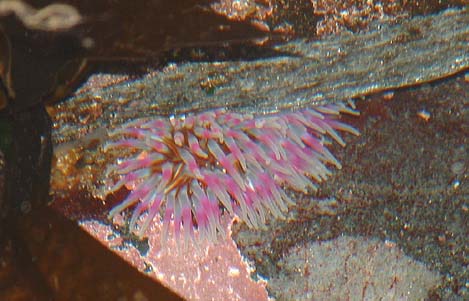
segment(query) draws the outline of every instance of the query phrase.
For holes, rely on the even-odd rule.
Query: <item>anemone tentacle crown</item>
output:
[[[132,230],[136,229],[139,235],[143,235],[157,215],[162,220],[165,233],[169,230],[170,221],[174,221],[174,232],[178,237],[182,229],[186,238],[192,236],[195,228],[204,237],[214,240],[221,229],[220,218],[223,211],[236,215],[250,227],[259,228],[264,226],[266,215],[270,214],[281,218],[293,201],[283,189],[287,188],[302,192],[315,191],[317,183],[324,181],[331,173],[327,166],[342,167],[327,148],[328,136],[341,145],[346,145],[337,131],[347,132],[358,135],[357,130],[340,121],[340,113],[358,114],[354,109],[344,104],[332,104],[291,112],[284,112],[263,116],[235,113],[220,109],[199,113],[190,113],[183,116],[159,117],[152,119],[141,119],[127,123],[111,132],[110,136],[116,139],[105,146],[105,151],[125,148],[133,154],[108,167],[106,174],[111,181],[106,187],[106,194],[115,192],[125,186],[129,191],[128,196],[109,213],[110,218],[133,206],[133,211],[129,225]],[[142,216],[142,223],[137,222]]]

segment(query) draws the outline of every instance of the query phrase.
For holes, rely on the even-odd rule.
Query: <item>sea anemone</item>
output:
[[[358,131],[340,121],[340,113],[358,114],[354,109],[344,104],[332,104],[291,112],[283,112],[271,115],[259,116],[231,112],[221,109],[178,116],[148,118],[136,120],[123,125],[110,133],[114,139],[105,146],[104,151],[126,149],[129,155],[108,168],[106,176],[111,182],[106,185],[106,194],[116,192],[125,186],[129,191],[127,197],[109,212],[110,219],[129,208],[134,207],[128,228],[142,236],[157,215],[162,221],[165,236],[172,220],[175,235],[179,237],[182,227],[185,238],[192,237],[196,228],[202,237],[214,239],[221,230],[220,217],[224,211],[237,216],[249,226],[255,228],[263,228],[268,213],[281,218],[293,201],[286,193],[285,188],[305,193],[317,190],[315,183],[322,183],[331,173],[327,165],[341,168],[340,164],[325,146],[328,142],[327,135],[341,145],[346,145],[336,131],[343,131],[358,135]],[[142,223],[137,223],[142,216]]]

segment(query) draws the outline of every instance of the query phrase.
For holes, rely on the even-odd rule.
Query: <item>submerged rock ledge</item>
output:
[[[236,111],[263,114],[306,107],[340,101],[383,90],[419,84],[450,75],[469,67],[469,11],[465,9],[449,9],[439,14],[399,21],[395,24],[374,23],[369,31],[355,34],[344,33],[317,41],[296,41],[276,47],[280,54],[276,57],[251,61],[199,62],[169,65],[162,70],[152,72],[138,80],[126,81],[103,88],[92,88],[78,93],[63,103],[50,108],[55,130],[53,135],[55,143],[70,141],[99,127],[120,124],[128,120],[145,116],[178,114],[201,111],[218,107],[229,108]],[[87,116],[85,122],[72,122],[78,114]],[[100,114],[88,114],[91,110]]]

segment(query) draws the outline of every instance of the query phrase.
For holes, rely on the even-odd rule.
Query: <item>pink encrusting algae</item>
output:
[[[160,117],[132,121],[111,132],[110,137],[119,137],[105,146],[105,151],[124,148],[133,154],[123,159],[108,168],[105,176],[113,182],[106,185],[106,194],[113,193],[125,186],[130,191],[126,198],[109,212],[110,219],[128,208],[134,207],[128,228],[142,236],[157,215],[162,221],[165,235],[172,220],[176,237],[180,236],[181,228],[186,239],[193,236],[195,228],[203,238],[214,239],[221,230],[220,217],[224,210],[236,215],[250,227],[263,228],[268,213],[280,218],[293,202],[283,189],[288,188],[305,193],[316,190],[316,183],[320,183],[331,174],[327,164],[341,169],[340,164],[325,146],[328,142],[327,135],[344,147],[344,142],[336,131],[343,131],[358,135],[358,131],[340,121],[340,113],[358,114],[354,109],[344,104],[331,104],[293,112],[285,112],[263,116],[229,112],[223,109],[214,110],[201,113],[190,113],[182,116]]]

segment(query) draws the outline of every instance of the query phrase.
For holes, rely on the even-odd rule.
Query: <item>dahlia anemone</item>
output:
[[[221,109],[198,113],[189,113],[182,116],[160,117],[132,121],[111,132],[109,136],[117,138],[105,146],[105,150],[126,148],[132,154],[110,166],[106,173],[107,178],[113,179],[106,187],[106,194],[115,192],[125,186],[129,191],[127,197],[109,212],[110,219],[131,207],[133,211],[129,224],[131,230],[137,230],[138,235],[143,235],[157,215],[162,220],[164,236],[173,220],[175,236],[179,237],[182,227],[185,239],[192,237],[195,228],[200,236],[214,240],[221,230],[220,217],[223,211],[236,215],[249,226],[255,228],[263,228],[268,213],[280,218],[293,202],[284,189],[288,188],[305,193],[316,190],[316,184],[324,181],[331,173],[327,166],[331,165],[340,169],[341,165],[325,146],[328,142],[327,135],[341,145],[346,145],[337,131],[343,131],[358,135],[358,131],[338,120],[340,113],[359,114],[343,103],[316,107],[295,112],[285,112],[263,116],[234,113]],[[137,223],[141,216],[143,222]]]

